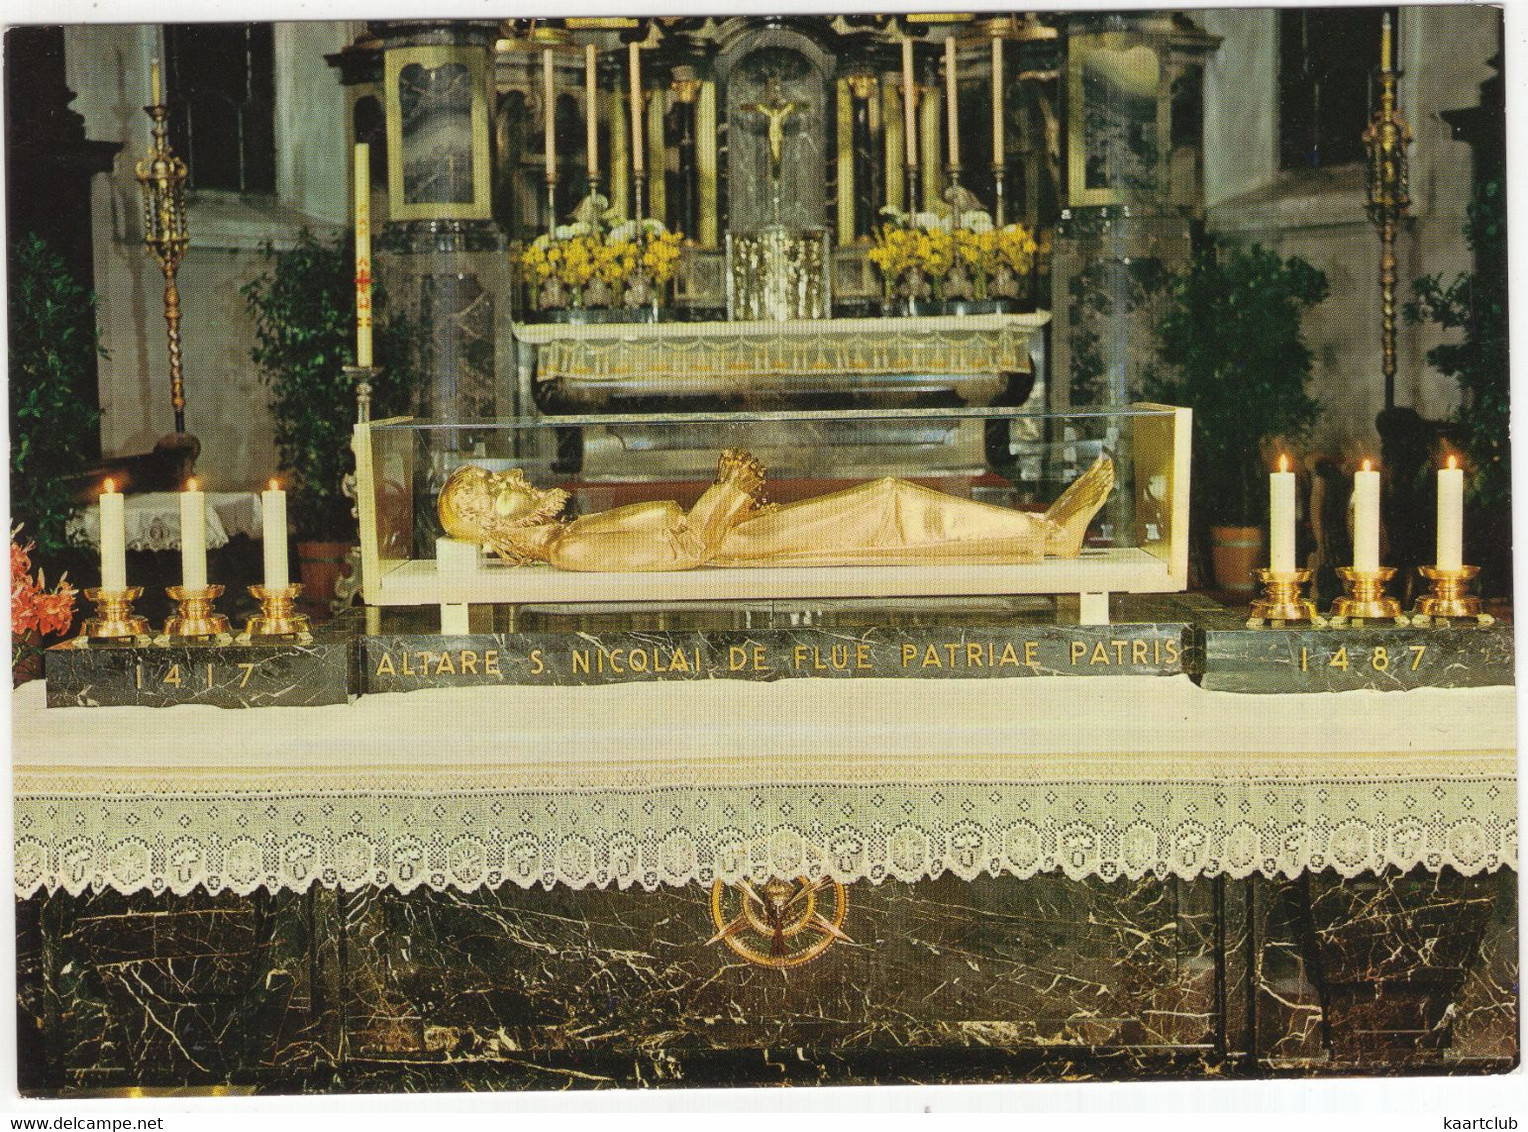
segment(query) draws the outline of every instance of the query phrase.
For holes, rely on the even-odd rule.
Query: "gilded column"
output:
[[[668,91],[662,87],[643,90],[647,101],[645,134],[646,138],[648,202],[645,215],[662,220],[667,217],[667,146],[664,128],[668,99]]]
[[[836,138],[837,194],[836,198],[837,240],[840,245],[852,243],[855,233],[855,163],[853,147],[851,96],[848,80],[840,78],[836,84]]]

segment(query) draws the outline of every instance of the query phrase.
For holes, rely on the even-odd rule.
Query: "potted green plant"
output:
[[[9,325],[8,362],[10,425],[10,493],[12,521],[23,525],[39,559],[55,576],[69,570],[82,577],[90,565],[89,554],[72,544],[67,525],[79,507],[74,482],[96,453],[99,412],[85,395],[86,383],[94,381],[93,358],[104,355],[97,332],[93,297],[73,281],[62,258],[32,232],[20,236],[10,253],[8,305]]]
[[[280,469],[287,481],[289,519],[295,535],[305,600],[327,603],[357,532],[351,502],[341,487],[352,466],[350,438],[356,415],[355,389],[342,367],[354,358],[355,322],[353,253],[348,235],[325,244],[304,228],[291,248],[278,250],[268,243],[262,250],[268,269],[241,289],[255,324],[255,344],[250,354],[269,390]],[[380,417],[407,411],[415,381],[415,338],[406,320],[386,314],[386,296],[379,284],[373,294],[376,351],[382,367],[372,383],[373,413]]]
[[[1308,430],[1320,407],[1307,392],[1313,358],[1300,333],[1303,314],[1329,294],[1325,274],[1297,256],[1286,260],[1258,245],[1245,248],[1217,247],[1212,241],[1196,252],[1187,268],[1172,281],[1167,311],[1159,325],[1159,361],[1145,386],[1149,397],[1194,409],[1193,510],[1197,523],[1208,524],[1217,584],[1224,589],[1251,590],[1253,569],[1261,562],[1264,523],[1268,501],[1264,445],[1273,438],[1294,439]]]
[[[1456,379],[1461,395],[1451,429],[1465,457],[1469,504],[1478,516],[1466,525],[1472,561],[1485,566],[1482,581],[1488,592],[1510,593],[1512,544],[1510,409],[1507,302],[1506,213],[1505,190],[1500,180],[1490,179],[1481,184],[1469,209],[1465,235],[1475,259],[1475,269],[1446,282],[1437,274],[1414,281],[1415,299],[1404,308],[1409,321],[1432,323],[1445,330],[1463,330],[1463,339],[1434,346],[1427,354],[1427,361],[1440,372]]]

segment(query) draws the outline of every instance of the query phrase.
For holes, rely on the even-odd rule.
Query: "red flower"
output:
[[[40,637],[66,633],[72,624],[76,590],[63,578],[50,593],[41,570],[34,579],[31,571],[30,552],[36,545],[32,543],[22,545],[17,540],[19,526],[12,531],[11,550],[12,584],[11,593],[12,615],[13,665],[20,642],[30,633]]]

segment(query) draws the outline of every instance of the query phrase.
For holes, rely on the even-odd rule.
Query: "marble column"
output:
[[[866,74],[854,74],[848,80],[852,101],[853,192],[853,233],[856,239],[869,237],[873,234],[877,213],[876,192],[879,181],[874,161],[870,100],[878,90],[876,77]]]
[[[675,76],[671,84],[673,99],[671,110],[672,132],[676,142],[678,165],[677,175],[674,180],[674,191],[668,202],[668,224],[693,240],[697,238],[700,230],[700,170],[698,158],[697,103],[701,88],[700,79],[687,75]]]
[[[418,414],[436,419],[466,419],[516,415],[513,346],[510,330],[512,296],[504,231],[491,215],[487,165],[488,80],[498,25],[482,21],[390,21],[371,25],[381,44],[385,76],[398,75],[399,94],[388,91],[389,134],[401,152],[391,155],[389,214],[376,242],[376,275],[418,328],[428,381],[418,393]],[[472,131],[470,145],[456,162],[468,161],[469,173],[436,190],[438,162],[425,153],[410,156],[409,133],[402,120],[426,122],[421,128],[433,131],[417,144],[439,146],[435,139]],[[457,93],[463,74],[472,86],[471,127],[457,122],[463,112]],[[406,99],[414,103],[409,114],[399,103]],[[479,139],[478,117],[485,123]]]

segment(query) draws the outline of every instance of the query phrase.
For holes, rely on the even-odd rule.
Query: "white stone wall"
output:
[[[263,270],[258,250],[262,240],[288,245],[304,224],[326,237],[346,223],[350,179],[343,91],[337,74],[322,58],[351,42],[360,25],[329,22],[275,24],[277,190],[274,197],[203,192],[188,199],[191,246],[179,273],[187,427],[204,445],[198,469],[212,491],[255,487],[272,474],[276,461],[265,391],[249,357],[254,331],[238,289]],[[90,138],[123,142],[113,173],[97,177],[93,186],[95,277],[102,342],[111,355],[100,363],[103,451],[108,454],[142,453],[173,428],[163,312],[163,275],[142,243],[141,192],[133,170],[150,145],[150,120],[141,108],[149,101],[150,60],[163,54],[158,25],[91,25],[66,28],[67,78]]]
[[[1328,450],[1379,449],[1373,421],[1383,404],[1380,342],[1379,244],[1376,231],[1366,218],[1364,172],[1356,165],[1329,170],[1281,172],[1278,168],[1278,15],[1271,9],[1204,10],[1194,14],[1207,31],[1225,38],[1205,73],[1205,174],[1210,229],[1233,241],[1264,244],[1285,256],[1300,255],[1327,273],[1332,295],[1306,320],[1307,340],[1315,355],[1315,393],[1328,408],[1313,440]],[[1454,139],[1440,112],[1479,104],[1479,84],[1492,73],[1487,61],[1498,51],[1498,9],[1482,5],[1402,7],[1400,18],[1401,111],[1416,135],[1410,154],[1411,214],[1397,243],[1400,299],[1410,298],[1412,279],[1440,271],[1448,277],[1471,266],[1462,233],[1471,186],[1471,150]],[[1399,322],[1396,401],[1434,419],[1449,415],[1457,401],[1457,386],[1428,366],[1424,354],[1443,338],[1431,327],[1410,325]]]

